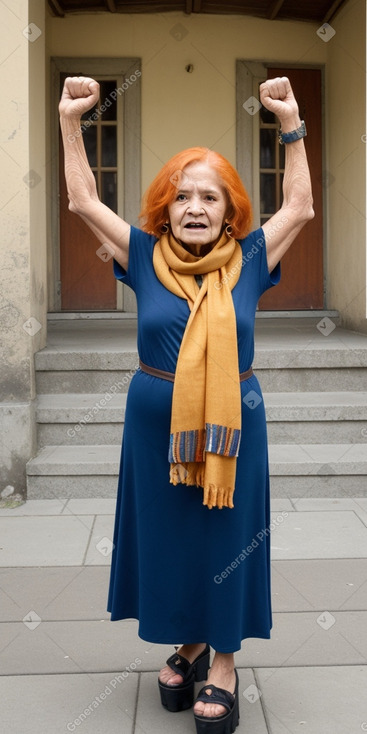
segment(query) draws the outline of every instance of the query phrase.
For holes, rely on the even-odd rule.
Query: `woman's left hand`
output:
[[[298,105],[293,93],[291,85],[287,77],[276,77],[278,78],[270,79],[260,85],[260,101],[267,109],[275,114],[281,122],[287,120],[287,118],[293,118],[299,114]]]

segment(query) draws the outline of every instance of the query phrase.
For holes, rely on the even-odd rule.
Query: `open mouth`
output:
[[[205,224],[197,222],[190,222],[185,225],[186,230],[187,229],[196,229],[194,230],[206,229],[207,227]]]

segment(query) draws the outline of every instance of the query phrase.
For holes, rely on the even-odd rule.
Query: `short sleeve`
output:
[[[143,274],[149,264],[151,264],[152,258],[153,248],[157,238],[131,225],[129,248],[128,268],[126,270],[113,258],[113,271],[115,278],[131,288],[135,293],[138,280]]]

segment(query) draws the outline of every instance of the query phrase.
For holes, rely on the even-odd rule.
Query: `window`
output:
[[[259,183],[260,189],[260,221],[261,225],[269,219],[281,206],[283,197],[282,193],[282,189],[285,161],[285,145],[279,145],[278,138],[278,134],[279,124],[276,119],[274,114],[261,107],[259,114],[259,167],[260,179]]]
[[[99,105],[90,110],[82,116],[83,126],[83,137],[88,160],[96,179],[98,195],[102,202],[117,213],[118,209],[118,176],[117,133],[117,106],[116,99],[117,79],[103,80],[97,79],[100,84],[100,97],[101,103],[106,109],[102,112]]]

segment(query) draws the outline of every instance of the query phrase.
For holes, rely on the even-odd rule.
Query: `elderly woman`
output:
[[[197,732],[233,733],[239,721],[238,677],[233,654],[247,637],[269,638],[272,625],[270,589],[270,540],[269,477],[265,414],[260,385],[251,368],[254,352],[254,322],[257,303],[262,293],[280,280],[280,260],[313,212],[310,180],[303,139],[305,131],[288,78],[267,80],[260,88],[261,104],[278,116],[281,125],[280,142],[287,144],[282,207],[263,227],[251,232],[251,205],[237,172],[221,155],[205,148],[190,148],[168,160],[147,191],[142,212],[142,230],[129,225],[100,202],[81,138],[72,136],[83,114],[98,102],[99,84],[88,77],[67,78],[59,107],[65,152],[65,172],[71,211],[81,216],[101,241],[114,250],[114,276],[135,290],[138,307],[138,344],[140,367],[132,379],[128,395],[118,491],[108,609],[112,620],[131,618],[139,620],[139,637],[153,643],[184,643],[161,670],[158,681],[162,703],[169,711],[180,711],[194,704],[194,680],[206,680],[193,708]],[[216,651],[209,667],[210,646]]]

